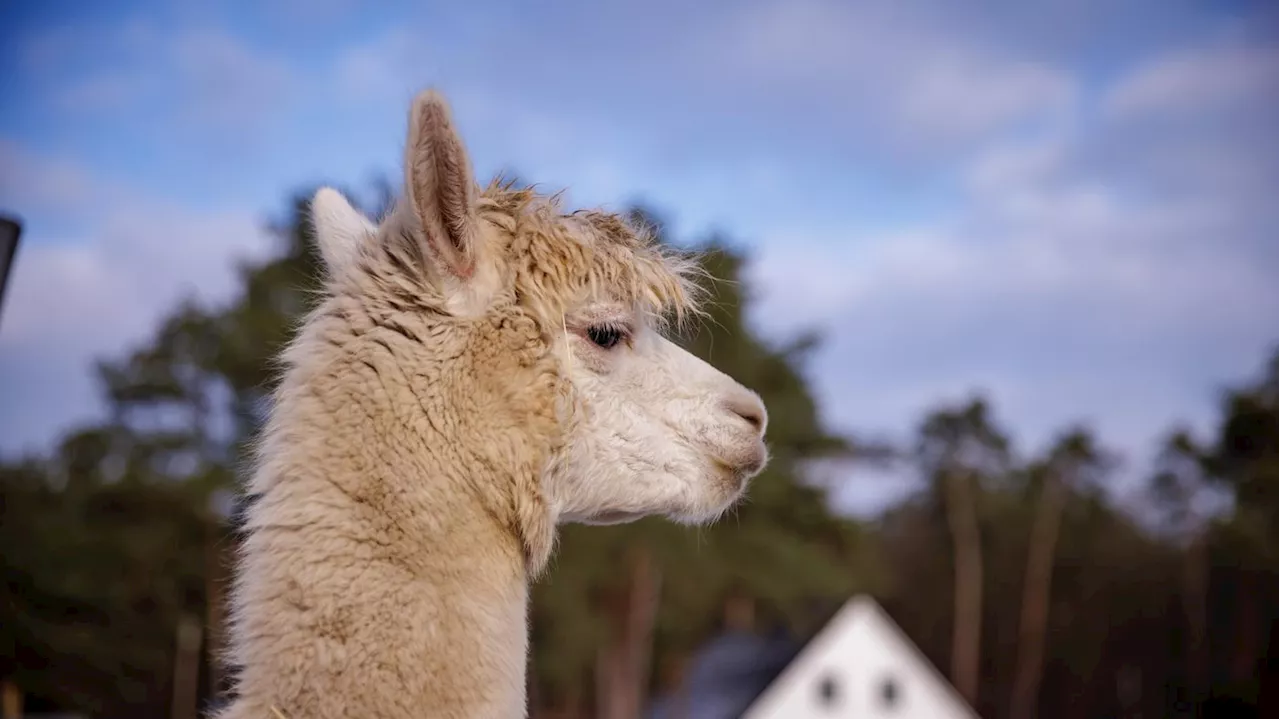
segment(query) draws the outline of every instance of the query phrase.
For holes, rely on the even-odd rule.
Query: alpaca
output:
[[[557,199],[499,181],[480,189],[444,98],[428,89],[412,103],[404,155],[404,195],[378,225],[366,218],[332,188],[316,192],[310,211],[325,272],[323,298],[281,357],[284,371],[257,453],[232,601],[229,659],[239,670],[235,695],[218,719],[354,717],[526,717],[527,587],[549,560],[558,522],[615,523],[658,514],[688,524],[711,522],[734,503],[767,461],[765,409],[757,395],[661,336],[662,319],[694,317],[699,296],[692,259],[657,244],[614,214],[598,211],[561,212]]]

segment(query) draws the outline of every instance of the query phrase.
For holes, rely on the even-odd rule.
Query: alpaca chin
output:
[[[574,520],[578,523],[586,525],[601,526],[624,524],[636,521],[646,516],[646,513],[642,513],[619,511],[606,511],[580,519]]]

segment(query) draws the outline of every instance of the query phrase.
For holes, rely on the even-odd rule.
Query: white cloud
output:
[[[1132,119],[1141,116],[1164,113],[1195,113],[1212,110],[1221,111],[1241,102],[1256,102],[1267,97],[1274,98],[1277,81],[1277,55],[1274,47],[1223,46],[1181,50],[1151,60],[1134,69],[1111,88],[1104,100],[1104,109],[1112,117]]]
[[[20,445],[44,442],[65,426],[69,409],[83,417],[94,413],[96,389],[89,371],[93,359],[113,354],[144,339],[163,314],[187,296],[215,302],[227,296],[235,282],[233,259],[260,256],[270,247],[257,216],[240,208],[198,209],[139,195],[64,161],[50,161],[15,149],[11,143],[0,143],[6,152],[0,202],[17,204],[14,189],[39,202],[28,206],[38,218],[58,209],[75,217],[81,230],[68,239],[43,236],[39,222],[29,222],[6,291],[0,350],[4,371],[0,377],[0,394],[17,398],[0,413],[0,431],[6,451]]]
[[[48,103],[63,116],[82,117],[87,125],[99,120],[103,113],[122,115],[151,107],[149,121],[167,128],[230,132],[240,139],[282,114],[297,98],[297,74],[281,57],[247,44],[220,28],[204,26],[170,28],[162,31],[151,22],[138,20],[108,24],[66,25],[27,40],[22,53],[22,69],[34,77],[47,77]],[[70,82],[58,77],[79,53],[89,52],[98,60],[88,73],[80,73]]]
[[[993,46],[981,46],[942,30],[929,6],[879,3],[847,4],[825,0],[769,1],[750,5],[731,20],[694,37],[692,54],[721,82],[748,87],[752,93],[773,94],[775,102],[799,111],[833,111],[860,122],[873,121],[877,130],[906,143],[948,143],[972,141],[1025,122],[1053,121],[1071,109],[1076,93],[1074,80],[1062,71],[1037,60],[1010,55]]]
[[[1158,133],[1091,121],[988,145],[965,165],[948,170],[961,179],[954,208],[887,231],[857,226],[801,228],[767,239],[751,271],[765,292],[758,318],[774,334],[819,321],[831,340],[812,368],[827,415],[841,426],[867,432],[891,427],[903,437],[924,410],[947,398],[958,400],[972,388],[987,390],[1028,451],[1037,449],[1064,423],[1087,420],[1129,457],[1130,481],[1144,470],[1151,444],[1173,421],[1184,420],[1203,428],[1214,410],[1215,384],[1251,374],[1277,337],[1274,168],[1255,149],[1273,141],[1274,127],[1242,125],[1236,90],[1215,94],[1199,93],[1195,104],[1165,104],[1168,122]],[[1134,97],[1130,109],[1173,100],[1162,91],[1131,89],[1162,86],[1143,70],[1123,79],[1095,106],[1081,107],[1090,120],[1115,110],[1117,97]],[[1218,114],[1221,123],[1178,123],[1178,114]],[[1214,62],[1215,72],[1235,72],[1238,62]],[[1196,82],[1182,85],[1211,84],[1212,77],[1194,74]]]
[[[907,76],[898,102],[901,119],[917,131],[933,135],[963,139],[982,136],[1029,119],[1055,118],[1071,110],[1076,90],[1071,79],[1059,71],[1041,64],[1004,58],[958,57],[938,57]]]
[[[0,198],[12,208],[24,208],[28,211],[60,211],[67,207],[73,207],[92,200],[95,189],[114,193],[112,187],[96,188],[85,171],[77,164],[64,158],[37,158],[24,151],[17,143],[0,138]]]
[[[18,66],[23,72],[41,77],[51,77],[61,72],[69,61],[79,53],[90,51],[100,59],[134,58],[139,50],[154,46],[162,35],[151,20],[133,19],[109,24],[83,23],[75,20],[64,22],[23,37],[17,47]]]
[[[232,258],[260,253],[266,244],[259,222],[251,213],[204,211],[144,201],[115,207],[100,215],[86,237],[50,243],[37,236],[25,239],[7,297],[4,335],[0,339],[0,348],[37,344],[49,349],[85,355],[103,351],[143,336],[160,316],[185,295],[221,299],[233,285]]]
[[[364,9],[361,3],[351,0],[266,0],[258,5],[269,20],[279,22],[292,29],[302,26],[309,28],[326,26],[348,19],[351,15]]]
[[[336,57],[331,74],[334,87],[338,98],[352,102],[366,102],[370,100],[379,100],[407,94],[409,90],[406,77],[419,64],[415,55],[421,52],[420,44],[407,28],[397,27],[377,37],[375,41],[351,46],[342,50]]]
[[[205,124],[235,128],[264,121],[292,99],[293,73],[283,60],[252,49],[230,36],[220,32],[197,31],[176,39],[168,47],[179,75],[179,87],[184,94],[181,120],[198,125]]]
[[[92,112],[105,111],[117,112],[126,109],[146,91],[145,79],[133,73],[115,71],[98,74],[69,85],[57,94],[54,102],[65,112]]]
[[[940,219],[932,225],[885,234],[853,230],[833,237],[829,231],[770,238],[756,268],[761,282],[774,289],[774,321],[779,325],[801,316],[831,320],[850,313],[864,315],[884,314],[887,320],[901,311],[903,302],[942,321],[964,318],[978,322],[983,314],[1015,302],[1028,310],[1038,303],[1077,303],[1083,313],[1111,306],[1112,314],[1098,319],[1098,326],[1132,323],[1145,333],[1188,329],[1194,324],[1219,323],[1225,311],[1248,311],[1247,319],[1258,319],[1248,308],[1275,280],[1260,272],[1250,259],[1214,243],[1214,239],[1233,230],[1228,217],[1190,213],[1177,206],[1126,204],[1104,190],[1068,187],[1037,192],[1021,189],[1019,197],[991,199],[968,209],[972,214]],[[795,248],[815,245],[814,235],[821,236],[820,247],[800,256]]]
[[[408,17],[378,36],[342,49],[326,80],[339,89],[335,103],[403,103],[426,83],[443,87],[461,112],[494,119],[494,128],[520,136],[509,145],[541,149],[544,134],[550,134],[561,155],[581,151],[584,127],[628,145],[653,143],[648,155],[686,171],[684,145],[722,118],[724,129],[758,143],[775,144],[788,137],[762,133],[760,124],[783,133],[835,133],[834,141],[844,144],[860,134],[926,158],[933,149],[955,149],[1020,126],[1065,123],[1078,100],[1075,78],[1050,63],[950,33],[927,3],[907,7],[897,2],[841,3],[830,0],[762,1],[691,13],[685,22],[663,22],[660,8],[650,15],[618,8],[578,9],[575,25],[558,15],[542,16],[535,32],[519,23],[490,23],[478,28],[465,19]],[[464,50],[455,47],[459,37],[469,38]]]

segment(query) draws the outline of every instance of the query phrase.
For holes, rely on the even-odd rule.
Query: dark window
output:
[[[880,684],[880,698],[882,706],[888,709],[896,708],[899,703],[901,696],[901,689],[899,684],[893,676],[883,678]]]
[[[839,702],[840,696],[840,688],[839,683],[834,674],[829,672],[821,678],[817,686],[818,699],[820,704],[825,707],[833,707]]]

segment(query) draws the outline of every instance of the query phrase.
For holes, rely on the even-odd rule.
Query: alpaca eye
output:
[[[606,326],[593,326],[588,328],[586,333],[589,340],[598,346],[604,349],[610,349],[617,345],[623,338],[623,332],[617,328]]]

